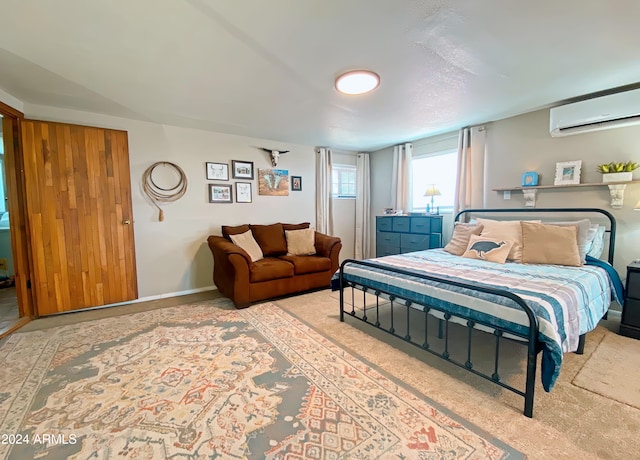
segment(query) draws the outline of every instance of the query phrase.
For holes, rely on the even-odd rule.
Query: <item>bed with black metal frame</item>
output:
[[[538,339],[539,329],[538,319],[526,301],[519,296],[507,290],[453,281],[436,275],[419,273],[398,267],[382,266],[374,259],[368,260],[346,259],[341,265],[338,276],[340,295],[340,321],[344,321],[345,314],[386,332],[430,353],[519,395],[524,398],[524,416],[533,417],[534,394],[537,362],[536,356],[540,350]],[[377,270],[384,269],[384,272],[421,279],[425,284],[434,283],[472,290],[479,295],[487,294],[511,300],[527,315],[528,325],[525,332],[516,331],[458,313],[454,315],[438,302],[430,304],[421,304],[417,299],[421,296],[408,294],[390,284],[386,287],[381,287],[379,283],[363,281],[362,277],[357,277],[357,282],[350,280],[345,268],[349,266]],[[608,211],[596,208],[524,208],[522,209],[473,209],[463,210],[455,216],[454,222],[465,221],[468,216],[483,214],[506,214],[517,215],[535,213],[542,213],[553,216],[560,214],[564,217],[579,214],[581,219],[600,214],[606,217],[608,223],[605,231],[608,235],[608,248],[606,261],[612,266],[615,244],[616,220]],[[503,340],[520,343],[527,347],[526,377],[523,391],[501,380],[499,372],[500,346]],[[484,373],[475,368],[472,359],[472,331],[483,328],[491,330],[495,338],[495,349],[492,374]],[[451,357],[449,351],[449,324],[454,321],[467,328],[466,359],[465,363]],[[424,313],[424,333],[420,340],[414,339],[410,333],[410,310]],[[430,343],[429,330],[429,315],[439,314],[438,323],[437,339],[444,351],[436,351]],[[399,311],[406,315],[406,328],[404,336],[397,333],[394,322],[394,313]],[[380,323],[382,304],[390,315],[390,324],[387,328]],[[363,308],[355,308],[357,290],[362,292]],[[580,334],[577,354],[583,354],[585,335]],[[375,295],[375,305],[367,306],[366,295]],[[349,311],[348,297],[347,288],[351,291]]]

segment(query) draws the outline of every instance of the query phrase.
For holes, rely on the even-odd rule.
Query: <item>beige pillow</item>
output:
[[[463,257],[485,260],[500,263],[505,263],[505,262],[514,242],[493,239],[479,235],[471,235],[467,249],[463,254]]]
[[[569,226],[565,227],[556,225],[551,225],[539,223],[521,222],[523,243],[522,258],[522,263],[539,264],[548,264],[574,266],[581,266],[582,264],[578,247],[576,226]]]
[[[588,246],[595,233],[591,233],[591,223],[589,219],[581,219],[583,220],[572,221],[550,222],[543,222],[546,224],[568,227],[566,226],[573,226],[577,228],[577,240],[581,261],[584,265],[586,261],[586,255],[588,250]]]
[[[315,230],[310,228],[306,229],[294,230],[285,230],[285,235],[287,243],[287,255],[311,255],[316,253],[315,244]]]
[[[517,262],[521,262],[522,256],[522,232],[519,220],[511,221],[499,221],[490,219],[478,218],[475,220],[484,227],[480,236],[501,240],[513,242],[511,249],[507,258]],[[539,220],[529,221],[530,222],[540,222]]]
[[[461,256],[466,251],[469,241],[471,235],[480,235],[483,228],[483,226],[479,224],[459,223],[455,223],[454,230],[450,241],[444,248],[444,250],[454,255]]]
[[[260,247],[254,238],[251,229],[243,233],[233,235],[229,235],[229,237],[234,244],[240,247],[246,251],[249,255],[252,261],[255,262],[264,258],[263,253]]]

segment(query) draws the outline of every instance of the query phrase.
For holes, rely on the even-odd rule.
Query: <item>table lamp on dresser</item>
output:
[[[431,198],[431,202],[427,204],[427,213],[434,214],[439,214],[434,205],[434,197],[442,195],[438,188],[435,184],[429,184],[425,192],[424,196]]]

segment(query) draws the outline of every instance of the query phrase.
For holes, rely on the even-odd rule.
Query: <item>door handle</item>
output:
[[[131,224],[131,220],[127,219],[124,219],[122,222],[123,225],[129,225]]]

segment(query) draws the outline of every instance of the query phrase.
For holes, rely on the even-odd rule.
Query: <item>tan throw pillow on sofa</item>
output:
[[[234,235],[244,233],[250,229],[249,225],[245,224],[237,226],[230,226],[222,225],[222,228],[221,226],[223,236],[228,240],[230,240],[230,235]]]
[[[577,226],[569,226],[565,227],[556,225],[551,225],[539,223],[521,222],[523,240],[522,263],[539,264],[549,264],[573,266],[581,266],[582,264],[578,247],[577,232]]]
[[[462,257],[464,257],[483,260],[500,263],[505,263],[508,255],[513,245],[513,242],[502,240],[498,240],[482,236],[483,235],[471,235],[468,246]]]
[[[444,248],[444,250],[454,255],[461,256],[467,249],[469,241],[471,235],[480,235],[480,234],[484,226],[479,224],[455,223],[454,230],[451,239]]]
[[[258,244],[254,238],[252,232],[249,230],[245,232],[240,234],[233,234],[229,235],[229,237],[233,243],[241,248],[247,252],[253,262],[263,259],[263,254]]]
[[[287,244],[287,255],[311,255],[316,253],[315,244],[315,230],[308,228],[310,229],[290,230],[285,231],[285,233]]]

